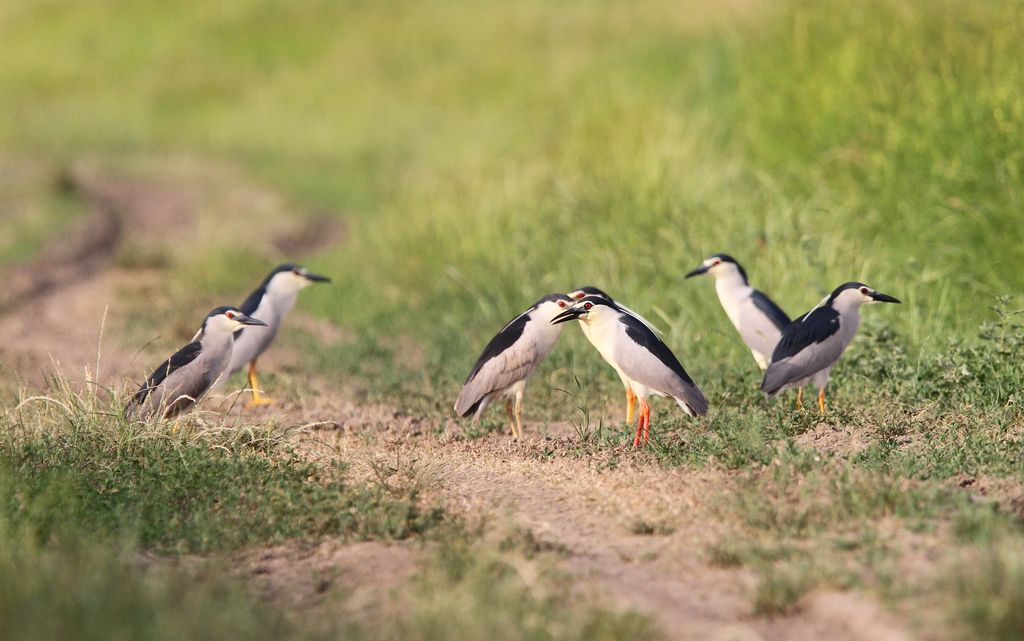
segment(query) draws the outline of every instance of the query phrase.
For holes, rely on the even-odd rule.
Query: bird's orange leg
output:
[[[626,392],[627,405],[626,422],[628,424],[632,423],[635,413],[636,402],[637,398],[632,389],[627,387]]]
[[[644,417],[644,429],[643,442],[646,446],[649,440],[650,424],[650,420],[651,410],[649,405],[645,400],[643,404]]]
[[[826,411],[825,388],[819,389],[818,399],[819,411],[822,416],[825,415]]]
[[[796,400],[796,409],[801,411],[802,405],[803,387],[798,388],[798,392]]]
[[[640,408],[636,434],[634,440],[633,447],[638,448],[641,443],[641,439],[646,443],[647,434],[649,429],[650,409],[647,399],[639,398]]]

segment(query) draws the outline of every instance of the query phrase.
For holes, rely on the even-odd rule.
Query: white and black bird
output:
[[[522,419],[521,406],[527,380],[553,349],[563,329],[549,322],[572,304],[572,300],[564,294],[551,294],[540,299],[528,309],[505,325],[489,342],[471,370],[459,394],[454,407],[456,414],[461,417],[472,415],[475,422],[495,398],[507,395],[506,406],[514,438],[522,437]]]
[[[243,313],[264,323],[268,329],[252,331],[240,330],[236,332],[233,353],[225,375],[216,387],[223,388],[228,378],[248,365],[248,383],[252,398],[247,405],[251,407],[274,403],[261,393],[257,375],[257,360],[268,348],[282,325],[285,317],[295,305],[298,292],[314,283],[331,282],[328,277],[312,273],[302,266],[283,263],[270,272],[257,289],[252,292],[239,307]]]
[[[755,360],[762,371],[768,367],[771,355],[790,319],[778,305],[762,292],[750,286],[744,269],[735,259],[726,254],[712,254],[699,266],[686,274],[686,278],[708,273],[714,277],[716,291],[721,305],[744,342],[753,354]]]
[[[648,441],[651,413],[647,398],[652,395],[673,398],[688,416],[702,416],[706,414],[708,405],[703,393],[686,372],[676,357],[660,338],[645,324],[607,298],[599,296],[585,296],[568,309],[556,316],[551,322],[556,325],[577,319],[588,325],[587,337],[603,357],[619,374],[639,400],[640,410],[634,442],[634,448]]]
[[[158,367],[145,381],[126,406],[124,415],[131,420],[142,420],[155,417],[170,418],[192,409],[220,378],[224,376],[232,355],[235,331],[246,326],[266,326],[265,322],[252,318],[235,307],[224,306],[213,309],[206,317],[200,329],[192,341],[180,349]]]
[[[618,308],[639,320],[656,334],[661,335],[660,331],[650,322],[642,316],[614,299],[604,291],[593,286],[584,286],[572,291],[567,295],[575,302],[587,296],[598,296],[614,303]],[[626,423],[632,423],[635,413],[637,399],[631,388],[628,380],[617,368],[616,370],[626,391]],[[589,325],[581,320],[579,324],[584,335],[589,339],[590,335]]]
[[[783,389],[798,387],[802,395],[802,388],[812,382],[819,388],[818,399],[820,413],[825,414],[825,390],[831,369],[852,341],[860,324],[860,309],[862,305],[881,302],[900,303],[896,298],[879,292],[860,282],[848,282],[838,287],[816,307],[790,324],[786,329],[772,354],[772,361],[765,373],[760,389],[770,398]]]

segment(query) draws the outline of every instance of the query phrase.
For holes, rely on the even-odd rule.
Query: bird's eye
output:
[[[721,264],[721,261],[716,259],[713,264],[712,266],[717,266]]]
[[[594,305],[590,302],[588,302],[584,304],[584,309],[586,310],[590,310],[593,306]]]
[[[585,294],[581,293],[579,294],[577,294],[574,298],[575,300],[579,300],[583,298]]]
[[[864,295],[868,295],[869,293],[869,289],[866,287],[861,287],[860,289],[860,293],[862,293]]]
[[[564,308],[566,305],[565,301],[560,301],[562,300],[558,301],[558,305],[560,308]]]
[[[229,311],[225,314],[227,318],[232,319],[234,318],[234,313]]]

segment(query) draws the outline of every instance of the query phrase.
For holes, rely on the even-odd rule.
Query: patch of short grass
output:
[[[961,561],[952,571],[948,580],[951,584],[951,609],[955,614],[953,621],[961,639],[999,639],[1003,641],[1018,641],[1024,638],[1024,562],[1019,541],[977,549]]]
[[[83,529],[107,536],[129,535],[148,549],[199,552],[230,549],[300,537],[404,538],[425,532],[442,520],[440,507],[423,503],[416,487],[396,488],[348,482],[343,466],[330,467],[304,459],[291,449],[286,438],[270,428],[240,425],[223,429],[187,428],[175,436],[169,424],[131,424],[120,415],[120,403],[103,401],[91,393],[71,394],[65,384],[57,383],[61,395],[25,399],[4,414],[0,440],[0,475],[9,489],[0,507],[13,524],[29,527],[45,540],[62,536],[65,529]]]
[[[414,580],[411,604],[407,614],[370,636],[375,639],[406,639],[416,641],[435,641],[487,639],[498,641],[588,640],[607,641],[626,639],[654,640],[661,637],[647,619],[635,613],[614,611],[612,604],[595,602],[586,591],[577,592],[570,578],[557,571],[552,563],[558,554],[538,550],[533,542],[517,536],[503,539],[451,538],[437,553]]]
[[[206,641],[228,638],[287,641],[311,638],[297,633],[281,613],[258,604],[240,581],[225,579],[223,571],[215,565],[193,571],[179,570],[163,561],[141,562],[134,543],[68,524],[60,541],[43,541],[30,524],[3,514],[0,520],[0,619],[3,623],[3,637],[10,641],[57,641],[70,638],[92,641],[118,639],[146,641],[168,641],[185,638]],[[17,491],[7,480],[0,482],[0,487],[5,493]]]

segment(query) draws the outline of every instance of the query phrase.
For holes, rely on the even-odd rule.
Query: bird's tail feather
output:
[[[681,408],[690,416],[706,416],[708,408],[708,403],[706,398],[702,391],[696,384],[687,387],[682,395],[674,398]]]
[[[788,378],[786,369],[781,363],[771,363],[765,373],[760,388],[767,397],[771,397],[778,393],[786,383]]]

